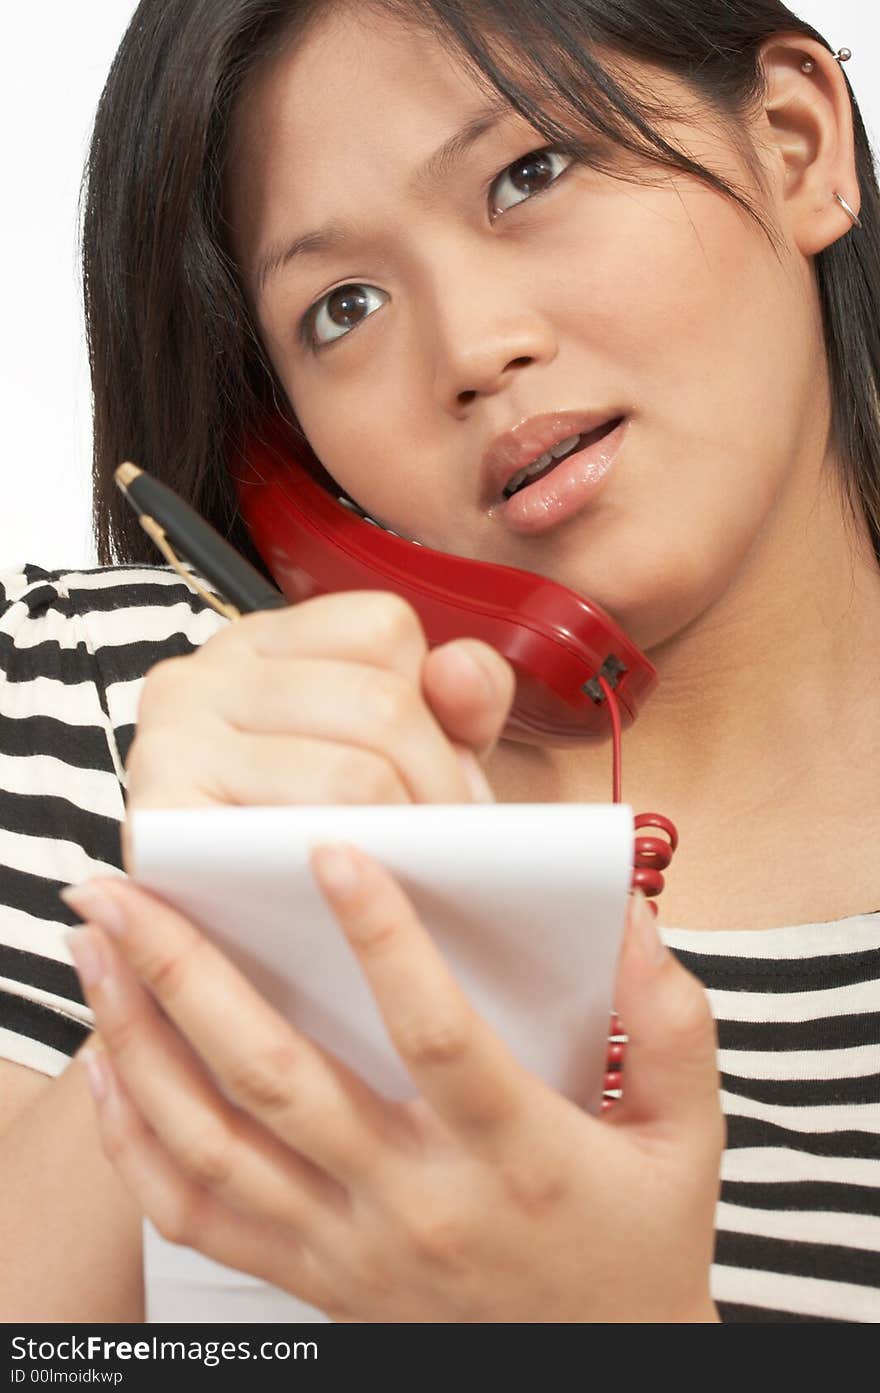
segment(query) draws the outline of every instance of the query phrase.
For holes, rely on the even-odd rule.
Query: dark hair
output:
[[[83,184],[83,269],[86,323],[94,401],[94,535],[100,564],[158,562],[158,553],[113,483],[113,469],[129,457],[169,483],[268,576],[242,524],[227,462],[231,440],[275,404],[291,410],[261,344],[226,236],[223,183],[229,122],[243,82],[264,60],[333,8],[332,0],[141,0],[117,53],[99,105]],[[761,189],[761,176],[742,121],[765,93],[758,49],[775,33],[798,33],[830,47],[819,33],[777,0],[359,0],[359,13],[372,7],[433,32],[549,140],[596,165],[596,134],[610,150],[626,149],[649,163],[691,174],[741,205],[773,241],[774,231],[750,197],[667,142],[654,123],[674,113],[626,78],[626,57],[658,64],[685,82],[723,119]],[[816,257],[833,403],[832,427],[840,450],[844,490],[855,518],[865,517],[880,561],[880,193],[871,148],[857,104],[852,102],[863,230],[847,235]],[[527,88],[547,92],[567,117],[561,127],[533,100]]]

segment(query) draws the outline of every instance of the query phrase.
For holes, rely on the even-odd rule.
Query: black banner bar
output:
[[[493,1381],[509,1371],[519,1383],[564,1376],[565,1367],[580,1367],[589,1351],[591,1362],[605,1339],[572,1325],[380,1324],[74,1324],[33,1324],[3,1325],[0,1392],[38,1388],[119,1389],[124,1393],[161,1389],[216,1390],[229,1385],[255,1393],[263,1390],[338,1387],[340,1376],[351,1375],[361,1385],[375,1380],[393,1385],[403,1374],[408,1387],[429,1380],[454,1379],[451,1393],[465,1380],[468,1386],[481,1369],[491,1369]]]

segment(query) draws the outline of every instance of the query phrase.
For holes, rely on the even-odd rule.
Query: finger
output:
[[[427,702],[449,738],[470,748],[480,761],[487,759],[494,749],[506,723],[515,692],[515,677],[511,665],[490,646],[477,639],[463,638],[437,647],[427,654],[422,665],[422,689]]]
[[[417,682],[386,668],[333,660],[291,659],[283,662],[252,656],[231,682],[228,667],[191,665],[172,668],[168,681],[175,690],[148,704],[149,720],[133,743],[128,772],[137,780],[138,800],[149,783],[150,771],[170,767],[156,755],[166,741],[192,739],[193,751],[181,747],[182,765],[195,773],[203,768],[230,783],[236,791],[266,778],[282,787],[280,773],[295,777],[287,786],[299,792],[297,739],[344,747],[347,759],[374,766],[372,782],[380,790],[402,788],[406,802],[469,802],[469,790],[456,753],[421,694]],[[209,743],[224,748],[224,759],[196,760],[196,751]],[[331,772],[344,764],[332,748],[325,753]],[[191,722],[181,721],[181,711],[192,710]]]
[[[160,1011],[107,937],[95,929],[79,929],[69,935],[70,948],[107,1054],[135,1107],[181,1171],[201,1188],[213,1191],[222,1202],[262,1218],[313,1229],[326,1208],[338,1209],[345,1198],[340,1186],[223,1098],[186,1042]]]
[[[715,1024],[705,990],[662,943],[653,911],[642,895],[631,895],[614,999],[628,1035],[622,1101],[610,1114],[615,1126],[633,1123],[672,1133],[687,1129],[703,1134],[709,1146],[723,1140]]]
[[[428,643],[416,611],[405,600],[389,591],[347,591],[319,596],[281,610],[254,612],[217,632],[192,656],[202,663],[217,661],[228,671],[229,656],[234,653],[243,666],[254,656],[275,659],[305,658],[338,659],[343,655],[350,661],[395,671],[417,686]]]
[[[218,673],[217,690],[209,698],[211,706],[234,730],[246,730],[256,735],[283,733],[355,747],[384,760],[414,802],[469,802],[469,792],[460,764],[446,735],[422,695],[418,683],[395,671],[348,662],[299,659],[285,664],[258,659],[230,685],[227,675]]]
[[[133,742],[128,761],[129,783],[137,788],[136,800],[129,800],[129,814],[146,807],[241,805],[246,806],[291,806],[293,789],[299,804],[332,804],[411,803],[413,798],[392,763],[384,756],[343,743],[294,737],[275,738],[238,731],[233,740],[223,723],[207,723],[203,716],[198,723],[154,728]],[[224,742],[223,759],[219,762],[215,753],[218,741]]]
[[[103,1150],[141,1210],[166,1241],[198,1250],[215,1261],[238,1270],[244,1270],[319,1306],[327,1299],[327,1283],[320,1278],[317,1261],[309,1249],[276,1223],[258,1222],[235,1212],[180,1170],[143,1118],[109,1061],[100,1038],[94,1036],[76,1057],[86,1070],[96,1107],[97,1125]]]
[[[470,1005],[417,916],[413,906],[391,875],[378,863],[354,846],[334,844],[314,848],[309,861],[315,878],[355,952],[396,1049],[418,1089],[446,1123],[470,1143],[493,1152],[519,1126],[530,1090],[530,1077]]]
[[[75,910],[108,931],[120,953],[184,1037],[231,1102],[343,1185],[366,1182],[383,1165],[389,1144],[405,1127],[398,1110],[370,1090],[354,1073],[294,1029],[265,1000],[222,953],[184,916],[131,881],[103,878],[64,894]]]

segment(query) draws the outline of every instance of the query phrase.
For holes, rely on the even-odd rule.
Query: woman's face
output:
[[[697,618],[732,585],[768,528],[783,528],[804,462],[827,437],[828,396],[811,262],[793,251],[779,259],[761,230],[737,205],[690,178],[653,172],[657,186],[638,185],[571,163],[534,130],[508,107],[481,138],[428,179],[419,175],[431,155],[481,109],[492,95],[464,72],[436,42],[362,10],[362,19],[337,11],[296,48],[264,69],[238,109],[228,189],[235,247],[264,342],[310,444],[330,474],[368,513],[395,531],[443,551],[490,560],[547,575],[599,602],[646,648],[661,642]],[[483,457],[496,438],[534,417],[563,412],[627,420],[618,456],[594,497],[563,516],[545,508],[539,530],[510,526],[497,488],[487,496]],[[697,158],[746,187],[749,182],[729,142],[698,114],[694,129],[671,128]],[[345,225],[349,238],[319,251],[302,251],[259,281],[257,267],[272,252],[329,223]]]

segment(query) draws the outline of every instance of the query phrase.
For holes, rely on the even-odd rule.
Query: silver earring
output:
[[[842,64],[847,62],[853,57],[852,52],[848,47],[844,47],[839,50],[835,56],[836,61]],[[812,58],[806,57],[801,64],[801,70],[806,74],[812,74],[815,69],[815,62]]]
[[[840,204],[851,219],[856,228],[862,229],[863,225],[859,217],[850,206],[848,203],[839,193],[835,192],[833,196]]]

